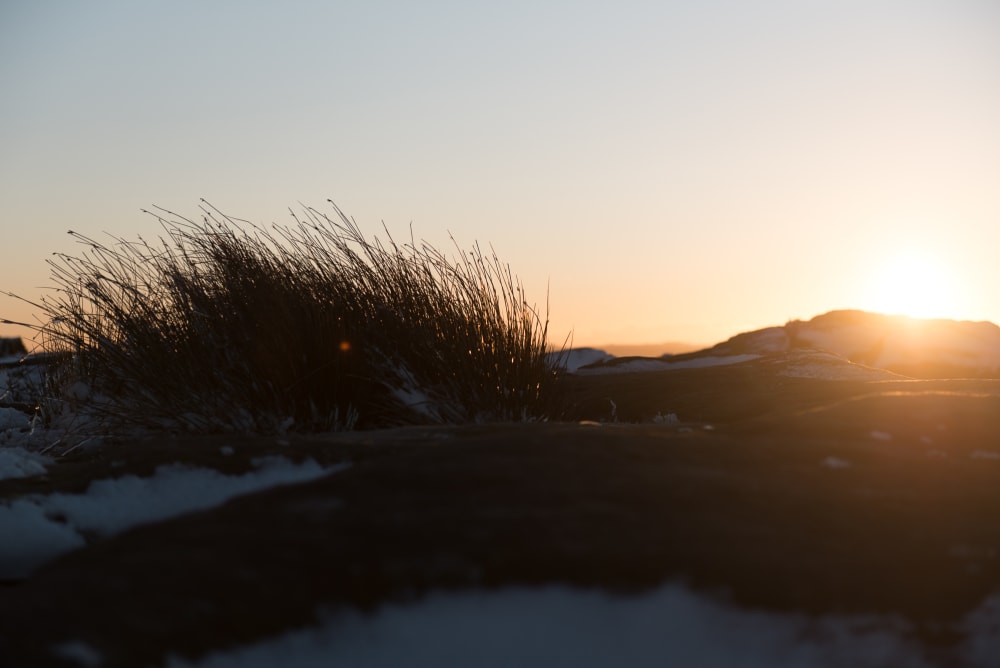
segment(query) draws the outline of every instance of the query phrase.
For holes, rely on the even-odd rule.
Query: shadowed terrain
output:
[[[723,367],[658,372],[571,376],[569,390],[577,408],[561,422],[455,427],[416,427],[285,439],[224,437],[168,438],[71,454],[42,478],[0,482],[0,498],[52,490],[81,491],[90,480],[132,472],[146,476],[160,463],[180,461],[238,473],[263,452],[353,466],[314,482],[277,488],[237,499],[219,508],[149,525],[89,545],[0,590],[0,665],[60,665],[51,648],[67,642],[83,641],[116,667],[159,662],[168,653],[192,657],[313,623],[318,610],[345,607],[373,610],[384,602],[412,600],[432,590],[558,583],[636,593],[668,581],[682,581],[740,607],[811,613],[892,613],[911,621],[929,656],[947,663],[951,647],[962,639],[958,621],[1000,588],[1000,382],[984,380],[833,381],[783,376],[792,361],[780,358]],[[219,454],[223,444],[235,448],[232,456]]]

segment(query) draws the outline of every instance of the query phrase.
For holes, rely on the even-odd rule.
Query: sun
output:
[[[895,315],[903,315],[919,318],[954,318],[961,300],[959,291],[951,273],[932,255],[916,250],[906,250],[887,257],[875,272],[866,289],[865,309]]]

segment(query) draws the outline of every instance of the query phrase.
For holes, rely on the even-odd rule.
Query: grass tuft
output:
[[[153,213],[165,233],[154,242],[110,237],[108,244],[70,231],[85,248],[79,255],[56,254],[49,262],[56,286],[36,304],[43,324],[34,327],[44,347],[63,354],[52,375],[51,413],[65,410],[69,401],[108,434],[130,427],[267,433],[332,430],[405,424],[542,419],[559,413],[559,373],[547,346],[547,322],[527,300],[522,285],[492,251],[486,253],[477,245],[450,257],[425,243],[398,244],[386,231],[385,239],[369,238],[334,203],[332,217],[310,207],[292,215],[293,224],[265,229],[226,215],[203,200],[201,220],[191,220],[158,207]]]

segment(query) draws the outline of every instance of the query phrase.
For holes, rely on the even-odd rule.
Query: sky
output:
[[[368,233],[413,234],[437,246],[491,244],[540,306],[549,303],[550,335],[557,345],[572,331],[574,346],[675,341],[709,345],[741,332],[845,307],[1000,322],[1000,77],[1000,4],[990,0],[619,1],[399,2],[108,1],[49,3],[5,0],[0,9],[0,289],[35,301],[51,283],[47,261],[53,253],[82,251],[65,232],[155,237],[161,228],[140,210],[156,205],[196,217],[201,197],[231,215],[258,223],[287,224],[299,203],[324,209],[332,199]],[[36,312],[0,294],[0,318],[33,322]],[[29,335],[24,329],[0,325],[0,335]]]

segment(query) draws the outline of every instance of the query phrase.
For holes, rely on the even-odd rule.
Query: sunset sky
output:
[[[157,222],[139,211],[155,204],[195,217],[202,196],[229,214],[261,223],[286,223],[299,202],[322,209],[331,198],[369,233],[389,231],[446,245],[450,231],[462,246],[491,243],[542,306],[549,290],[551,331],[557,344],[572,329],[575,345],[677,341],[711,344],[739,332],[847,307],[1000,322],[1000,4],[994,0],[823,0],[601,2],[537,0],[497,2],[107,1],[47,3],[7,0],[0,5],[0,290],[35,299],[50,281],[46,260],[53,251],[77,252],[67,233],[157,236]],[[0,295],[0,317],[30,321],[32,311]],[[0,335],[26,334],[22,329],[0,326]]]

